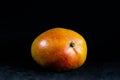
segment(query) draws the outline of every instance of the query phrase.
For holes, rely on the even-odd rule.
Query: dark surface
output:
[[[0,80],[119,80],[120,78],[120,63],[114,62],[106,62],[104,63],[98,63],[86,64],[80,68],[78,69],[66,72],[55,72],[47,71],[43,69],[41,70],[40,68],[36,68],[35,70],[35,68],[25,67],[27,68],[11,66],[4,65],[0,65]]]

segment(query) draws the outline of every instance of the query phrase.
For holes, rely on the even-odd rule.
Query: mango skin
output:
[[[72,30],[63,28],[54,28],[49,30],[48,30],[42,33],[36,37],[32,44],[31,49],[31,55],[34,60],[41,66],[44,68],[53,69],[51,70],[60,71],[66,71],[79,68],[80,67],[85,63],[87,56],[87,45],[85,39],[78,33]],[[71,43],[75,44],[71,46]]]

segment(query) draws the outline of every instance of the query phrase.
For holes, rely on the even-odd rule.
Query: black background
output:
[[[34,62],[31,57],[31,45],[34,39],[41,33],[49,29],[56,27],[61,27],[71,29],[81,34],[85,39],[87,43],[88,49],[88,54],[87,58],[86,63],[101,62],[118,62],[120,61],[119,56],[119,30],[118,19],[119,21],[118,14],[118,6],[113,3],[102,3],[102,4],[98,2],[96,4],[87,2],[82,5],[82,3],[75,3],[69,4],[68,2],[64,3],[59,2],[55,4],[50,4],[49,2],[42,4],[44,3],[39,2],[39,3],[35,2],[27,3],[22,2],[18,2],[15,4],[6,4],[2,6],[1,7],[0,14],[1,12],[0,19],[0,63],[2,64],[17,65],[29,65],[34,64]]]
[[[119,80],[120,76],[119,77],[120,71],[119,46],[119,33],[120,35],[119,28],[119,11],[117,2],[101,2],[93,1],[77,2],[73,2],[69,1],[65,2],[59,2],[61,1],[53,2],[49,1],[43,2],[21,2],[23,1],[17,2],[13,2],[9,1],[11,2],[5,2],[0,4],[0,79],[3,80],[25,80],[23,79],[30,80],[64,80],[98,80]],[[49,29],[50,29],[56,27],[61,27],[71,29],[81,34],[85,39],[87,43],[88,48],[88,52],[87,59],[83,67],[79,68],[75,70],[61,73],[50,72],[47,70],[43,69],[34,62],[31,56],[31,45],[34,39],[41,33]]]

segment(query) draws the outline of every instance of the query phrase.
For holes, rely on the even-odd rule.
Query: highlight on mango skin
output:
[[[51,29],[50,29],[42,33],[35,38],[31,46],[31,55],[33,59],[34,60],[41,66],[44,68],[51,69],[57,71],[68,71],[74,69],[76,69],[80,67],[85,63],[87,56],[87,45],[85,39],[84,40],[83,36],[76,32],[72,30],[64,28],[53,28]]]

